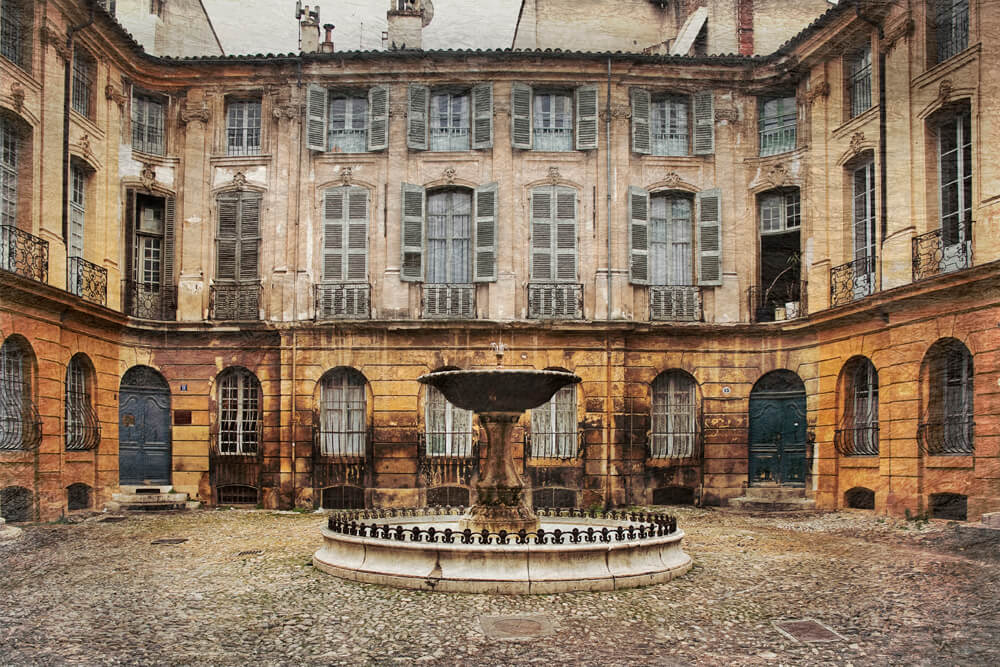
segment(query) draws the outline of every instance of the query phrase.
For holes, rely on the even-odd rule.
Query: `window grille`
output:
[[[446,400],[443,394],[433,387],[428,387],[425,408],[425,428],[426,452],[429,457],[441,456],[450,457],[472,457],[474,436],[472,421],[472,412],[456,407]]]
[[[244,100],[242,101],[230,101],[227,108],[227,154],[235,156],[259,155],[261,151],[261,102],[257,100]]]
[[[689,154],[689,99],[685,96],[666,96],[652,101],[650,107],[650,124],[651,154],[661,156],[685,156]]]
[[[165,152],[165,140],[164,125],[165,105],[162,100],[147,95],[135,94],[132,100],[132,138],[133,150],[162,156]]]
[[[18,66],[24,68],[28,65],[26,49],[27,40],[30,34],[30,24],[26,25],[25,19],[26,15],[25,9],[22,5],[22,0],[1,0],[0,5],[0,54]]]
[[[696,455],[698,434],[697,421],[696,386],[694,380],[685,374],[674,372],[668,372],[657,377],[653,384],[652,417],[652,428],[650,438],[650,457],[655,459],[666,458],[690,458]]]
[[[73,110],[89,118],[92,112],[92,103],[95,65],[88,55],[78,48],[74,51],[72,74],[72,91],[71,104]]]
[[[336,152],[355,153],[366,152],[368,144],[368,97],[354,96],[330,93],[329,102],[329,127],[328,132],[330,150]]]
[[[367,435],[366,392],[364,379],[353,371],[341,370],[326,375],[321,386],[320,423],[319,443],[321,455],[326,456],[365,458]]]
[[[796,131],[797,113],[795,97],[783,97],[779,98],[767,98],[762,100],[760,106],[759,133],[760,141],[759,152],[760,156],[768,156],[794,150],[796,146]]]
[[[256,379],[250,372],[243,369],[236,369],[225,374],[219,381],[218,396],[218,452],[223,455],[257,454],[259,448],[261,431],[260,388]]]
[[[12,122],[0,114],[0,224],[15,226],[17,221],[18,177],[18,158],[19,136]]]
[[[91,493],[91,487],[82,483],[74,483],[67,487],[67,509],[71,511],[88,509],[92,506]]]
[[[565,93],[557,93],[535,92],[533,99],[533,116],[534,150],[545,151],[569,151],[574,150],[573,134],[573,96]]]
[[[866,46],[861,50],[855,53],[850,59],[848,65],[849,72],[848,81],[848,86],[850,102],[850,114],[852,118],[858,116],[872,106],[872,92],[871,88],[872,70],[872,60],[870,46]]]
[[[72,358],[67,369],[65,415],[66,450],[87,450],[96,448],[100,439],[100,427],[94,407],[89,374],[80,358]]]
[[[572,384],[559,390],[547,403],[531,410],[531,425],[530,458],[574,459],[578,456],[577,402],[576,387]]]
[[[974,402],[974,377],[973,358],[965,346],[957,342],[951,342],[930,352],[933,356],[929,365],[928,381],[931,385],[927,410],[918,428],[918,440],[923,451],[930,455],[972,455],[974,451],[974,422],[973,418]]]
[[[470,148],[469,136],[470,118],[469,96],[467,92],[458,93],[443,92],[432,94],[430,104],[430,151],[464,151]]]
[[[35,448],[39,443],[41,436],[41,423],[33,401],[28,362],[22,349],[12,340],[7,340],[0,348],[0,450],[14,450]]]
[[[966,49],[968,45],[969,31],[969,11],[968,0],[936,0],[936,30],[937,62],[942,62]]]
[[[844,411],[834,438],[836,448],[843,456],[879,456],[879,420],[878,399],[879,393],[878,374],[871,362],[866,359],[859,359],[848,369],[846,389],[844,399]]]

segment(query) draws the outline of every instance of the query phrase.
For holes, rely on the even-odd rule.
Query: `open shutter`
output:
[[[528,85],[514,82],[511,93],[511,133],[512,147],[527,150],[532,149],[532,133],[531,116],[532,88]]]
[[[497,208],[498,185],[495,181],[475,189],[475,247],[474,282],[488,282],[497,280],[497,239],[498,233]]]
[[[651,154],[650,117],[651,96],[648,91],[634,87],[631,91],[631,113],[632,151],[639,154]]]
[[[388,85],[377,85],[370,88],[368,94],[368,151],[387,150],[388,142],[389,91]]]
[[[176,204],[174,198],[168,196],[165,200],[163,248],[162,257],[162,279],[163,291],[170,304],[174,297],[173,292],[175,268],[176,226]]]
[[[472,148],[477,149],[491,148],[493,144],[493,83],[476,84],[472,89],[472,112],[471,116]]]
[[[240,207],[239,277],[240,282],[254,282],[259,279],[260,222],[260,210],[261,200],[259,196],[244,193]]]
[[[597,148],[598,142],[598,90],[596,86],[590,85],[576,87],[576,150],[592,150]]]
[[[697,193],[698,215],[698,284],[702,286],[714,286],[722,284],[721,251],[722,247],[721,210],[721,192],[718,188]]]
[[[402,183],[402,197],[401,280],[406,281],[423,281],[424,275],[423,259],[424,245],[424,213],[426,206],[426,196],[425,189],[421,186]]]
[[[576,209],[576,192],[573,188],[561,187],[555,187],[556,258],[556,279],[562,282],[575,282],[577,278],[577,232]]]
[[[135,223],[136,191],[129,188],[126,192],[125,217],[125,237],[127,241],[125,245],[125,264],[129,273],[127,274],[130,279],[136,282],[141,281],[141,275],[138,270],[137,259],[136,255],[138,254],[137,241],[135,231]]]
[[[430,92],[427,86],[415,84],[409,84],[408,90],[407,137],[407,145],[410,149],[419,150],[428,150],[428,125]]]
[[[553,197],[551,187],[536,188],[532,193],[530,205],[531,211],[531,278],[534,281],[544,282],[553,280],[552,257]]]
[[[628,193],[629,235],[630,281],[634,284],[644,285],[649,284],[648,252],[649,248],[649,194],[645,189],[630,185]]]
[[[236,259],[238,240],[238,226],[239,202],[236,193],[227,193],[219,196],[217,201],[218,215],[218,224],[216,258],[216,280],[225,281],[235,281],[237,277],[236,272]]]
[[[307,89],[307,102],[306,106],[307,122],[306,134],[307,146],[310,150],[322,152],[326,152],[327,122],[327,90],[311,83]]]
[[[367,282],[368,272],[368,194],[366,189],[358,187],[352,187],[348,194],[347,217],[347,256],[346,279],[351,282]]]
[[[345,188],[330,188],[325,192],[324,203],[323,267],[322,274],[324,281],[338,282],[344,280],[344,202]]]
[[[694,95],[694,114],[695,118],[694,141],[694,154],[699,155],[714,154],[714,100],[712,91],[702,91]]]

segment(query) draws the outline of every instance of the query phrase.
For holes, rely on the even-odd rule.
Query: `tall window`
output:
[[[650,269],[650,285],[691,285],[693,276],[692,263],[693,252],[692,241],[692,202],[690,198],[681,196],[667,195],[650,197],[649,261]]]
[[[949,263],[949,247],[959,246],[971,240],[969,227],[972,216],[972,152],[971,119],[970,112],[966,109],[946,118],[938,128],[941,234],[945,249],[942,261],[942,271]],[[965,266],[950,266],[950,269],[961,268]]]
[[[18,177],[18,150],[19,136],[12,122],[0,114],[0,225],[16,225],[17,217]]]
[[[577,246],[576,191],[568,187],[548,186],[534,189],[531,199],[531,280],[539,282],[555,281],[564,282],[575,282],[577,277]]]
[[[799,228],[801,223],[800,196],[798,188],[782,193],[768,193],[761,196],[759,205],[761,233],[773,233],[786,231]]]
[[[162,199],[151,199],[141,198],[137,201],[139,210],[136,234],[136,256],[135,277],[138,282],[150,290],[158,291],[161,281],[163,259],[162,255],[164,224],[164,209]]]
[[[650,114],[651,154],[661,156],[683,156],[689,154],[689,100],[686,96],[676,95],[669,95],[661,98],[654,98],[651,103]]]
[[[339,369],[325,375],[321,384],[320,425],[320,447],[323,455],[330,456],[365,457],[367,431],[366,426],[366,393],[364,377],[355,371],[347,369]]]
[[[259,277],[260,215],[261,197],[257,192],[239,191],[220,194],[217,199],[218,218],[216,281],[256,283]]]
[[[25,6],[24,0],[0,0],[0,54],[21,68],[27,69],[29,62],[28,46],[30,37],[31,17],[32,10],[31,5]]]
[[[337,152],[353,153],[366,152],[368,143],[368,98],[364,96],[355,96],[331,92],[329,100],[329,140],[330,150]]]
[[[577,410],[576,385],[569,385],[559,390],[547,403],[531,410],[531,458],[554,458],[567,459],[576,457],[578,449]]]
[[[357,187],[339,187],[326,190],[324,194],[324,211],[323,280],[329,282],[365,282],[367,278],[368,190]]]
[[[257,454],[260,442],[261,412],[261,398],[260,385],[255,376],[246,369],[236,368],[227,371],[219,378],[218,391],[218,446],[220,454]]]
[[[968,46],[969,30],[969,5],[968,0],[935,0],[933,11],[934,11],[936,51],[937,62],[942,62],[964,50]]]
[[[855,269],[854,297],[866,296],[874,291],[876,240],[876,204],[875,181],[875,161],[870,161],[853,171],[853,238]]]
[[[788,97],[761,98],[759,109],[759,156],[768,156],[794,150],[796,146],[796,132],[797,118],[796,99],[793,95]]]
[[[71,105],[73,110],[87,117],[93,116],[93,91],[95,83],[95,64],[88,54],[78,47],[74,52],[72,71],[72,90]]]
[[[458,151],[469,150],[470,145],[469,138],[470,117],[469,98],[468,92],[436,92],[431,96],[430,105],[430,151]]]
[[[456,407],[446,400],[443,394],[433,387],[428,387],[425,408],[426,440],[426,448],[428,456],[448,456],[467,457],[471,455],[473,438],[472,412]]]
[[[573,140],[573,97],[570,93],[552,92],[535,92],[533,98],[533,115],[534,149],[544,151],[570,151],[574,149]]]
[[[227,155],[258,155],[261,150],[261,100],[230,100],[227,106]]]
[[[25,415],[25,401],[30,399],[25,356],[19,345],[13,340],[8,338],[0,348],[0,450],[20,449],[24,447]]]
[[[466,190],[449,190],[429,194],[427,198],[427,271],[426,282],[431,284],[454,283],[471,283],[471,246],[472,242],[471,223],[472,201],[471,192]]]
[[[835,434],[835,443],[840,454],[850,456],[877,456],[879,452],[879,418],[878,399],[879,391],[878,374],[871,361],[865,358],[855,358],[844,368],[845,380],[843,400],[844,408],[839,427]]]
[[[918,432],[920,443],[925,452],[932,455],[971,455],[974,451],[973,445],[974,373],[973,358],[967,347],[957,340],[949,339],[935,344],[929,352],[924,379],[927,384],[927,404]]]
[[[83,167],[74,163],[71,167],[70,198],[70,217],[68,254],[72,257],[84,257],[84,238],[86,207],[86,186],[87,176]]]
[[[850,114],[852,118],[861,114],[872,106],[872,62],[870,45],[867,45],[850,56],[848,60],[848,87],[850,103]]]
[[[84,358],[79,355],[72,357],[67,368],[66,381],[65,416],[66,450],[80,450],[93,449],[99,442],[100,432],[96,414],[93,407],[93,389],[91,385],[92,372]]]
[[[653,382],[652,391],[652,423],[650,449],[650,458],[688,458],[696,455],[697,423],[696,384],[689,374],[678,371],[670,371],[659,375]]]
[[[159,155],[163,155],[165,151],[165,138],[164,127],[165,105],[163,99],[143,94],[135,93],[132,100],[132,136],[133,150]]]

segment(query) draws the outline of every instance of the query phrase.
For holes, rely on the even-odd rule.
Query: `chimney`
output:
[[[335,27],[334,24],[328,24],[323,25],[325,36],[323,43],[321,45],[321,51],[325,53],[334,53],[334,44],[332,40],[332,33]]]
[[[390,8],[387,13],[388,29],[388,41],[390,49],[421,49],[421,34],[423,25],[424,11],[421,0],[390,0]]]
[[[319,50],[319,6],[312,10],[307,5],[301,14],[302,18],[300,24],[300,51],[304,53],[311,53]]]
[[[754,55],[754,11],[753,0],[739,0],[737,9],[738,15],[738,23],[737,30],[738,46],[740,55]]]

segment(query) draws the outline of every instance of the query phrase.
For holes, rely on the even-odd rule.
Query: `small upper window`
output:
[[[30,4],[26,6],[24,0],[0,0],[0,55],[12,62],[23,69],[27,69],[30,61],[28,49],[31,31],[31,19],[32,9]]]
[[[261,150],[261,100],[230,100],[227,106],[227,154],[235,156],[252,155],[259,155]]]
[[[795,96],[763,98],[760,102],[759,124],[760,156],[768,156],[794,150],[796,146],[796,125],[797,117],[796,100]]]
[[[969,5],[968,0],[935,0],[933,9],[934,15],[934,36],[936,43],[936,62],[942,62],[966,49],[968,45],[969,33]]]
[[[465,92],[436,92],[432,94],[430,102],[430,138],[429,147],[431,151],[460,151],[469,150],[469,93]]]
[[[164,101],[160,98],[144,94],[136,93],[132,100],[132,132],[133,150],[159,155],[165,155],[165,105]]]
[[[662,156],[684,156],[689,154],[689,101],[686,96],[674,95],[670,95],[652,99],[650,113],[651,155]]]
[[[872,94],[871,90],[872,76],[872,62],[870,45],[866,45],[864,48],[852,54],[848,61],[848,89],[850,101],[850,114],[852,118],[861,114],[872,106]]]
[[[358,153],[367,151],[368,127],[368,98],[364,96],[356,96],[344,94],[331,93],[329,103],[329,145],[331,150],[335,152]]]
[[[535,92],[533,98],[533,119],[534,149],[544,151],[570,151],[574,149],[573,142],[573,96],[565,92]]]
[[[800,202],[800,194],[797,188],[787,192],[769,193],[760,196],[760,228],[762,234],[773,233],[779,233],[799,228],[801,223]]]
[[[73,110],[87,117],[91,117],[93,113],[93,91],[95,83],[95,64],[88,54],[78,47],[74,52],[73,63],[73,71],[71,104]]]

